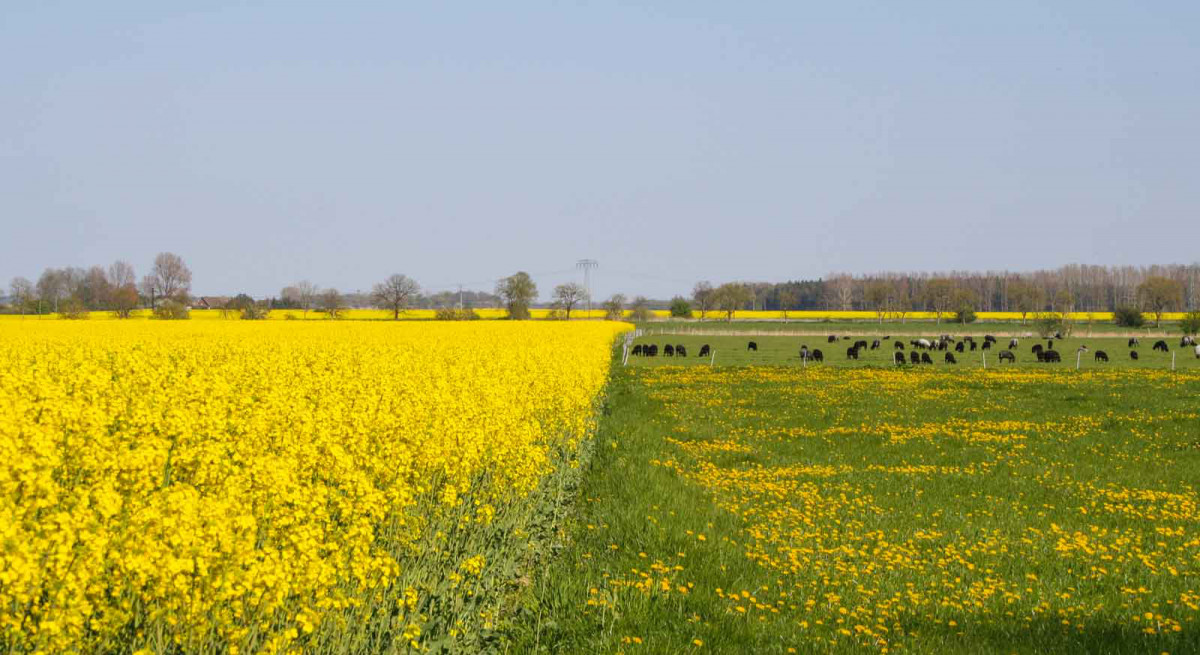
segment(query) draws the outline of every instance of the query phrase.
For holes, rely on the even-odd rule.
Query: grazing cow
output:
[[[882,337],[882,341],[886,341],[892,338],[889,336],[891,335]]]
[[[1048,363],[1055,362],[1061,362],[1061,357],[1058,351],[1051,350],[1047,350],[1043,353],[1044,357],[1044,361]]]
[[[636,356],[641,356],[642,354],[643,347],[639,344],[634,346],[631,352],[631,355]]]
[[[1137,361],[1139,358],[1138,352],[1135,350],[1131,350],[1130,353],[1131,360]]]
[[[711,352],[709,344],[703,344],[699,352],[698,357],[702,357],[710,355]]]
[[[865,340],[860,340],[855,342],[854,347],[857,349],[868,349],[868,342]]]
[[[658,355],[658,346],[655,344],[650,344],[642,351],[645,355],[650,357],[654,357]]]
[[[835,343],[837,340],[837,336],[835,335],[829,335],[828,338],[828,343]]]
[[[757,352],[758,348],[757,343],[754,341],[750,341],[747,346],[747,350]]]
[[[954,354],[950,352],[946,352],[945,357],[945,363],[950,364],[956,364],[957,362]]]
[[[987,342],[996,342],[996,338],[992,335],[985,335],[984,339],[986,343]]]
[[[1099,350],[1094,353],[1094,360],[1097,362],[1108,362],[1109,359],[1105,351]]]
[[[870,346],[870,349],[873,350],[879,349],[881,344],[881,341],[877,339],[878,340],[873,340]]]
[[[686,357],[687,353],[685,347],[682,345],[676,345],[675,348],[676,356],[682,357]]]
[[[915,351],[910,351],[910,362],[913,364],[919,364],[921,360],[920,361],[920,356],[918,352],[914,350]]]
[[[1194,352],[1197,359],[1200,359],[1200,344],[1199,344],[1194,347]]]
[[[799,354],[800,359],[804,360],[808,359],[809,355],[809,351],[807,345],[802,345],[800,349]]]
[[[813,349],[811,353],[811,359],[816,362],[823,362],[823,352],[819,349]]]
[[[852,346],[847,349],[846,353],[848,359],[858,360],[858,349]]]
[[[1191,336],[1185,336],[1181,338],[1180,347],[1193,346],[1197,345],[1195,339]]]
[[[1035,344],[1032,348],[1031,352],[1038,354],[1042,353],[1044,350],[1043,346],[1040,344]]]
[[[1043,350],[1035,350],[1034,353],[1036,357],[1038,362],[1045,362],[1046,360],[1045,354]]]
[[[1128,348],[1136,348],[1139,344],[1139,340],[1135,337],[1131,337],[1128,341]]]
[[[1046,347],[1046,350],[1053,350],[1054,341],[1053,340],[1049,340]]]
[[[931,364],[933,363],[931,358],[927,352],[921,354],[921,363],[926,364]]]
[[[977,342],[971,340],[970,345],[970,351],[973,352],[977,350]]]
[[[1016,363],[1015,354],[1010,350],[1001,350],[998,355],[1000,363],[1007,360],[1012,363]]]
[[[963,353],[965,349],[965,342],[958,342],[955,347],[955,351],[959,353]]]
[[[906,361],[905,355],[899,351],[895,351],[894,354],[894,361],[896,366],[905,365]]]
[[[994,341],[985,341],[982,346],[981,349],[983,350],[987,350],[991,349],[991,346]]]
[[[904,343],[900,341],[896,341],[895,340],[894,345],[895,350],[904,350],[905,348]]]
[[[973,336],[968,335],[963,337],[963,341],[971,342],[975,342]]]
[[[1009,345],[1009,349],[1015,349],[1018,347],[1019,343],[1018,339],[1014,338],[1013,337],[1010,341]]]
[[[927,349],[932,346],[931,342],[927,339],[921,338],[916,341],[918,347],[922,349]]]
[[[1089,348],[1085,345],[1087,344],[1082,344],[1077,350],[1078,353],[1085,353],[1089,351]]]
[[[1160,340],[1155,342],[1153,346],[1153,350],[1158,351],[1160,350],[1165,353],[1169,351],[1169,348],[1164,340]]]
[[[949,342],[947,341],[939,341],[938,344],[937,349],[940,351],[946,351],[948,347]]]
[[[674,347],[669,344],[665,344],[663,350],[663,357],[672,357],[674,354]]]

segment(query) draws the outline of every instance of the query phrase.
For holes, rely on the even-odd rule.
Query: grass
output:
[[[1001,371],[937,367],[663,366],[660,360],[617,369],[577,507],[567,520],[563,549],[523,594],[525,620],[513,635],[512,652],[571,653],[1005,652],[1180,653],[1200,651],[1200,513],[1195,471],[1200,471],[1200,435],[1194,398],[1200,390],[1200,375],[1121,367],[1076,373],[1065,367],[1017,367]],[[768,363],[783,357],[783,346],[758,353]]]
[[[771,335],[737,336],[681,334],[655,334],[638,338],[634,344],[655,344],[659,346],[659,356],[652,358],[631,356],[627,364],[634,367],[715,365],[720,366],[773,365],[844,367],[894,366],[895,340],[905,345],[904,355],[908,356],[912,349],[910,342],[914,337],[882,334],[845,339],[830,344],[824,337],[777,336]],[[955,368],[982,368],[986,352],[988,368],[1006,367],[1075,370],[1077,349],[1085,344],[1090,349],[1079,357],[1080,370],[1143,369],[1170,370],[1173,351],[1177,370],[1200,370],[1200,359],[1196,358],[1193,347],[1180,348],[1178,337],[1164,339],[1169,347],[1169,352],[1153,351],[1153,341],[1143,340],[1138,348],[1130,349],[1126,338],[1077,338],[1055,340],[1055,349],[1061,354],[1062,362],[1055,364],[1038,363],[1031,349],[1034,344],[1047,345],[1047,340],[1019,338],[1015,364],[1000,364],[997,358],[999,351],[1008,348],[1008,338],[1001,338],[991,350],[959,353],[950,350],[958,362]],[[883,336],[893,336],[876,350],[860,351],[858,360],[848,359],[846,351],[857,339],[872,341]],[[803,362],[798,354],[802,344],[823,351],[824,363]],[[685,346],[688,357],[664,357],[662,347],[667,344]],[[935,369],[951,368],[944,360],[945,352],[929,352]],[[1103,350],[1110,357],[1107,363],[1097,362],[1094,356],[1096,350]],[[716,351],[715,357],[698,357],[704,344]],[[757,343],[757,351],[748,350],[749,340]],[[1130,350],[1137,350],[1139,357],[1137,361],[1131,359]]]

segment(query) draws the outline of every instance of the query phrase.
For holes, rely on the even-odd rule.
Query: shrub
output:
[[[1200,333],[1200,311],[1191,311],[1186,314],[1180,322],[1180,328],[1184,335],[1195,335]]]
[[[670,316],[674,318],[691,318],[692,314],[691,304],[683,297],[677,296],[671,300],[670,309]]]
[[[1135,328],[1142,327],[1145,323],[1145,319],[1140,309],[1128,306],[1116,308],[1114,312],[1114,321],[1118,326]]]
[[[190,318],[190,308],[182,303],[175,300],[164,300],[157,305],[153,311],[153,317],[162,320],[185,320]]]
[[[477,312],[470,308],[459,309],[455,308],[442,307],[436,310],[434,316],[435,320],[448,321],[477,320],[481,318]]]
[[[636,321],[647,321],[651,319],[652,314],[649,308],[649,303],[648,299],[642,296],[638,296],[633,301],[631,309],[631,317]]]
[[[958,310],[954,317],[954,321],[963,324],[974,323],[977,319],[976,312],[971,308],[965,307]]]
[[[1038,317],[1035,323],[1036,328],[1040,336],[1044,338],[1048,338],[1052,337],[1056,334],[1062,332],[1064,323],[1060,316],[1053,314],[1045,314]]]
[[[89,312],[83,302],[75,298],[72,298],[65,301],[60,304],[59,313],[60,318],[71,320],[81,320],[89,318]]]

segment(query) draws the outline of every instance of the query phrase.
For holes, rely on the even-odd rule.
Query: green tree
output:
[[[554,289],[553,293],[554,303],[554,308],[563,312],[565,320],[569,320],[571,312],[574,307],[587,300],[587,291],[582,285],[573,282],[557,285]]]
[[[718,310],[725,314],[727,322],[732,320],[736,311],[745,307],[745,305],[753,300],[753,295],[749,287],[743,283],[732,282],[723,284],[713,291],[713,303]]]
[[[1044,302],[1044,294],[1041,288],[1023,280],[1015,280],[1008,285],[1008,300],[1010,308],[1020,313],[1023,325],[1025,325],[1028,314],[1040,311]]]
[[[1185,336],[1193,336],[1200,333],[1200,311],[1192,311],[1185,314],[1180,323],[1180,329]]]
[[[652,318],[652,314],[649,308],[649,302],[647,298],[643,296],[638,296],[633,299],[631,307],[631,317],[636,321],[647,321]]]
[[[603,303],[603,308],[605,312],[605,316],[606,320],[611,320],[618,321],[624,318],[623,314],[626,297],[622,294],[618,293],[613,295]]]
[[[680,296],[675,296],[672,300],[670,306],[670,316],[676,318],[691,318],[692,314],[692,310],[691,305],[688,300]]]
[[[509,319],[516,320],[528,320],[530,316],[529,307],[537,297],[538,293],[537,286],[529,275],[525,271],[520,271],[499,281],[496,288],[496,293],[504,303]]]

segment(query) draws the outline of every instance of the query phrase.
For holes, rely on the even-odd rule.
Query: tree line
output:
[[[1191,311],[1200,308],[1200,264],[1139,267],[1117,267],[1073,265],[1027,273],[954,271],[942,273],[912,273],[888,272],[858,276],[845,273],[834,273],[822,279],[777,283],[731,282],[714,287],[709,281],[696,284],[690,299],[699,313],[731,316],[737,310],[757,309],[781,311],[810,310],[872,311],[879,317],[900,317],[915,311],[932,311],[941,314],[965,314],[980,311],[1017,312],[1024,318],[1044,312],[1117,312],[1129,309],[1153,313],[1160,322],[1164,312]]]

